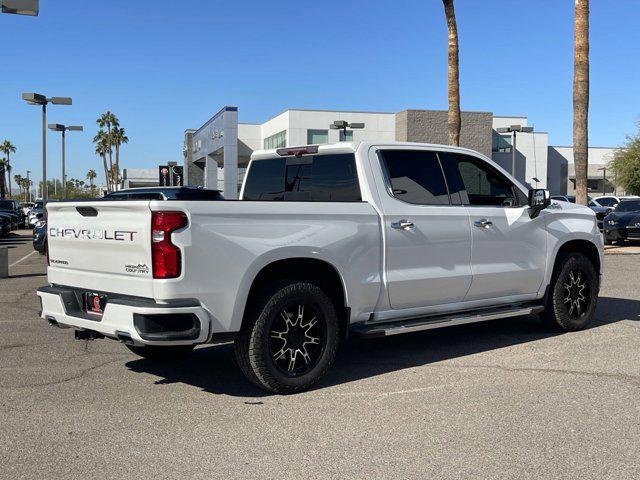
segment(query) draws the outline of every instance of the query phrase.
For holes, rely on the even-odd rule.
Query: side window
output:
[[[440,154],[447,177],[447,181],[453,198],[459,199],[462,204],[477,206],[516,206],[526,204],[525,195],[497,170],[480,160],[466,155],[448,153]]]
[[[361,202],[361,196],[355,163],[354,154],[335,154],[328,155],[303,156],[299,158],[293,157],[278,157],[269,159],[253,161],[248,172],[243,195],[243,200],[341,202]]]
[[[450,201],[445,180],[436,152],[421,150],[383,150],[381,154],[384,167],[391,185],[393,197],[411,204],[430,205],[449,205]]]

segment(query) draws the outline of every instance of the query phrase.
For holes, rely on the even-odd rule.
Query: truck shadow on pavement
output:
[[[483,323],[452,327],[384,338],[365,340],[351,337],[341,349],[334,365],[327,375],[313,390],[318,390],[413,367],[422,366],[442,361],[554,337],[561,334],[546,327],[535,317],[520,317]],[[243,397],[260,397],[272,395],[259,389],[248,382],[237,367],[232,344],[200,347],[189,357],[179,362],[167,363],[156,363],[143,359],[128,362],[126,367],[135,372],[146,373],[161,377],[155,384],[185,383],[211,393]],[[601,327],[624,320],[640,321],[640,300],[600,297],[592,329]]]

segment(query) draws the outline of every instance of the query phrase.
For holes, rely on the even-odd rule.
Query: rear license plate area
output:
[[[108,299],[106,295],[98,293],[92,292],[85,292],[83,295],[83,305],[85,312],[89,314],[98,316],[102,316]]]

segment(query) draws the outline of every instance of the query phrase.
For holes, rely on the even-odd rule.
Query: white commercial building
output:
[[[199,185],[222,190],[226,198],[237,198],[238,186],[253,150],[345,141],[406,141],[448,144],[447,112],[434,110],[405,110],[397,113],[389,112],[340,111],[289,109],[260,124],[238,123],[238,108],[224,107],[198,129],[186,129],[183,153],[185,158],[185,178],[188,185]],[[515,163],[512,148],[514,133],[499,133],[498,129],[515,126],[528,127],[528,118],[524,116],[495,116],[490,112],[462,112],[461,146],[473,149],[490,157],[522,182],[542,188],[549,188],[553,194],[572,194],[575,187],[572,147],[555,147],[549,145],[547,131],[516,132]],[[589,149],[589,189],[595,195],[603,191],[603,168],[616,149],[595,147]],[[345,132],[329,128],[337,119],[351,123],[364,123],[364,128]],[[606,192],[614,191],[607,181]]]

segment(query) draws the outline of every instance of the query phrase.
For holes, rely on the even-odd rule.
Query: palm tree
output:
[[[575,0],[574,19],[574,69],[573,92],[573,147],[576,182],[576,203],[587,206],[588,144],[588,115],[589,93],[589,0]]]
[[[91,169],[87,172],[86,176],[87,180],[89,180],[91,188],[93,188],[93,182],[94,180],[97,176],[96,172],[92,169]]]
[[[107,163],[106,156],[108,152],[109,154],[111,149],[110,147],[108,134],[104,130],[99,130],[92,141],[96,144],[95,153],[100,155],[103,161],[103,165],[105,177],[105,181],[107,186],[107,191],[110,192],[111,188],[109,170]]]
[[[111,138],[112,128],[119,126],[119,121],[115,115],[110,111],[108,111],[100,115],[96,122],[101,129],[106,128],[109,141],[109,148],[108,152],[109,156],[109,171],[111,171],[113,166],[112,159],[112,151],[110,147],[112,144]]]
[[[448,32],[448,98],[449,104],[448,117],[449,145],[459,146],[461,123],[459,80],[459,55],[457,26],[453,0],[443,0],[445,14]]]
[[[11,196],[11,178],[9,174],[11,170],[10,165],[10,154],[16,152],[16,147],[9,141],[5,139],[1,145],[0,143],[0,151],[6,155],[6,163],[7,165],[6,172],[8,176],[9,196]]]
[[[115,148],[115,172],[116,176],[115,181],[116,185],[119,185],[119,149],[122,144],[128,143],[129,139],[126,135],[125,129],[118,126],[114,126],[111,133],[111,140],[112,144]]]
[[[14,180],[19,189],[19,193],[18,199],[22,192],[22,177],[20,174],[16,174],[15,176],[14,174]]]
[[[33,182],[30,179],[26,178],[22,178],[21,182],[21,186],[24,190],[25,194],[25,202],[28,201],[28,193]]]

